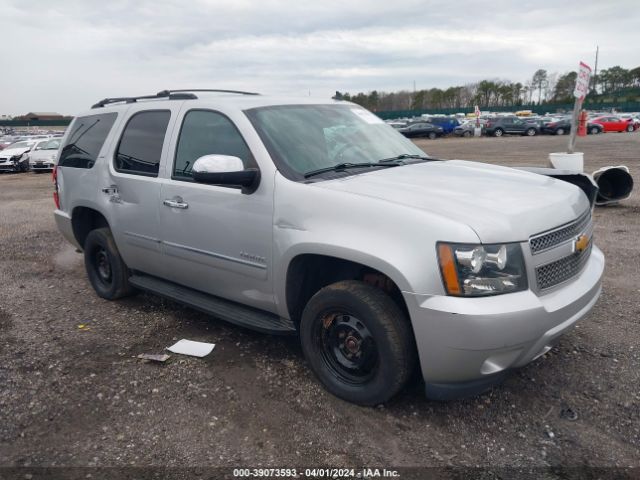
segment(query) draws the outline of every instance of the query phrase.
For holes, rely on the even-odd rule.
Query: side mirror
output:
[[[257,189],[260,177],[260,173],[258,169],[245,169],[242,161],[239,157],[213,154],[203,156],[197,159],[194,164],[192,169],[192,173],[194,181],[207,184],[234,187],[241,187],[243,193],[252,193]]]

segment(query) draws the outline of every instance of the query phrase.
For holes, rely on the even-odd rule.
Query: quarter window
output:
[[[192,178],[191,170],[196,160],[204,155],[215,154],[234,156],[240,158],[246,167],[251,163],[251,153],[236,127],[226,116],[212,111],[200,110],[191,110],[185,115],[177,145],[172,178],[180,180],[188,180]]]
[[[71,126],[71,130],[65,140],[65,143],[61,151],[58,165],[64,167],[82,168],[89,169],[94,165],[101,149],[117,117],[117,113],[107,113],[76,118]]]
[[[147,111],[134,114],[128,122],[124,130],[115,155],[114,166],[117,171],[126,173],[150,176],[157,176],[158,172],[162,149],[170,117],[170,110]]]

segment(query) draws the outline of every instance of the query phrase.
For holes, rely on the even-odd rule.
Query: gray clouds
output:
[[[415,79],[418,88],[443,87],[486,78],[506,78],[516,81],[526,81],[538,67],[565,73],[582,60],[592,63],[596,43],[601,47],[601,66],[608,67],[617,64],[630,68],[640,65],[637,28],[640,18],[636,0],[603,2],[565,1],[422,2],[407,0],[400,2],[376,1],[226,1],[63,1],[56,1],[2,1],[0,22],[3,41],[0,113],[24,113],[30,110],[56,110],[70,115],[107,96],[153,93],[164,88],[201,87],[235,88],[298,95],[330,96],[335,90],[349,91],[410,89]]]

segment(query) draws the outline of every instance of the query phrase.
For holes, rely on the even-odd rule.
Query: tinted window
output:
[[[76,118],[71,127],[71,131],[67,137],[60,154],[59,165],[64,167],[85,168],[91,168],[95,163],[99,153],[117,117],[117,113],[106,113]]]
[[[202,156],[210,154],[218,154],[239,157],[246,167],[250,164],[250,152],[242,137],[232,122],[224,115],[210,111],[192,110],[185,115],[177,146],[173,172],[173,178],[187,179],[192,177],[191,170],[195,161]]]
[[[135,114],[131,117],[124,130],[116,153],[114,166],[117,171],[134,174],[157,176],[163,144],[170,116],[170,111],[147,111]]]

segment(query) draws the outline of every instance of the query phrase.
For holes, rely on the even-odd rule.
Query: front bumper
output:
[[[403,292],[411,318],[424,379],[427,384],[427,394],[431,386],[440,389],[451,387],[464,395],[464,385],[477,386],[470,393],[478,393],[478,385],[489,386],[499,379],[510,369],[523,366],[547,352],[557,341],[559,337],[570,329],[589,312],[599,297],[605,261],[602,252],[594,245],[590,257],[582,271],[562,287],[540,296],[530,290],[509,294],[478,298],[421,295]]]
[[[0,171],[9,172],[16,172],[20,170],[20,163],[7,162],[5,163],[0,163]]]
[[[31,163],[30,161],[30,169],[34,171],[42,170],[46,170],[50,171],[54,169],[54,164],[50,162],[35,162]]]

